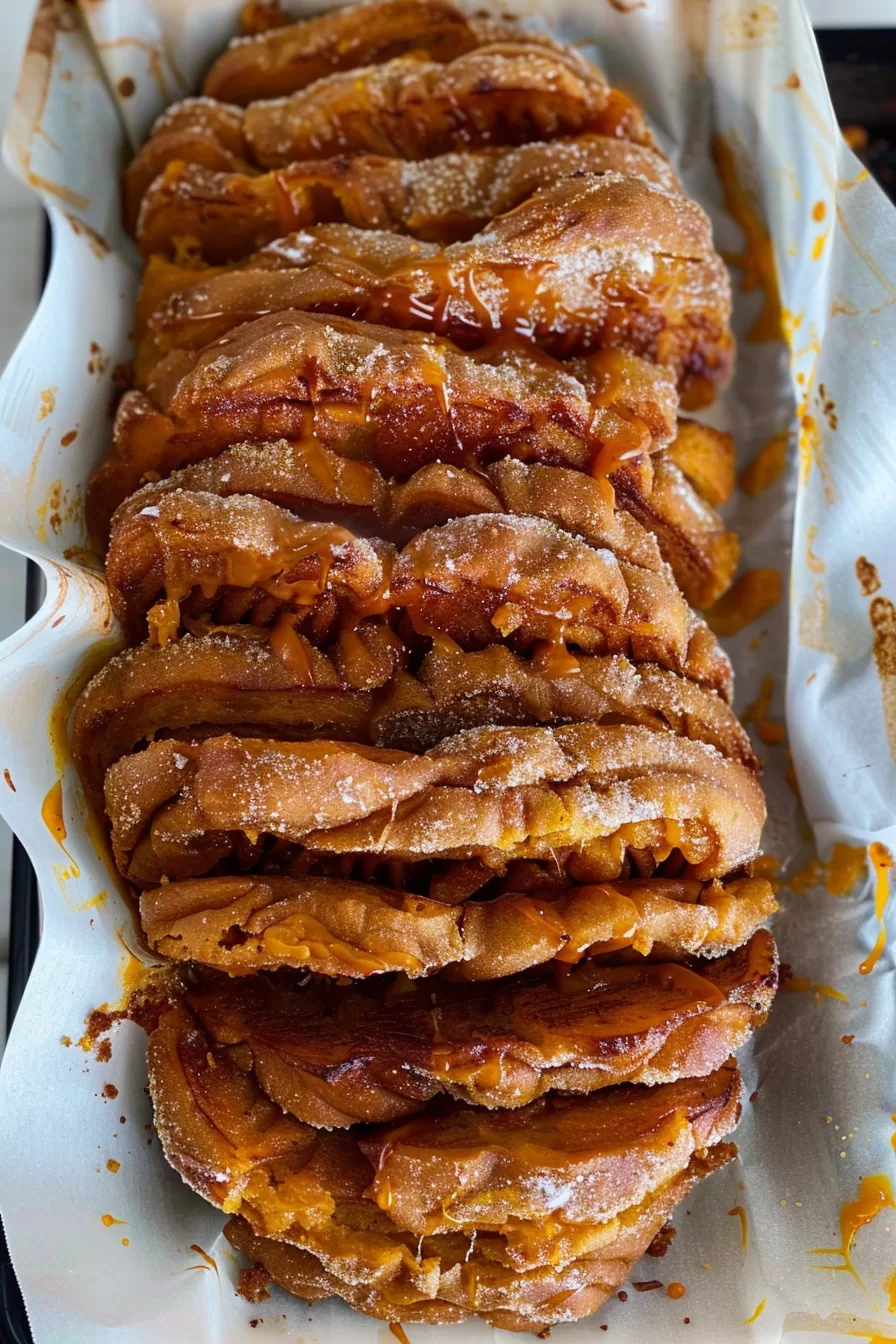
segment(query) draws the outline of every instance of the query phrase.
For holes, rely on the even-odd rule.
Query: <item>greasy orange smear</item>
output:
[[[857,1198],[844,1204],[841,1209],[839,1222],[842,1242],[839,1247],[814,1249],[809,1254],[837,1255],[842,1258],[843,1264],[817,1267],[834,1272],[848,1272],[863,1286],[851,1260],[851,1248],[857,1232],[873,1220],[886,1208],[896,1209],[892,1187],[888,1177],[882,1174],[865,1176],[860,1182]]]
[[[798,894],[803,896],[808,888],[819,885],[824,880],[825,872],[825,866],[820,859],[814,858],[804,867],[786,878],[785,885]]]
[[[41,818],[58,844],[62,847],[67,835],[62,809],[62,780],[58,778],[48,791],[44,799],[41,809]]]
[[[896,1271],[895,1269],[885,1281],[883,1286],[888,1295],[888,1311],[891,1313],[896,1313]]]
[[[402,1325],[398,1322],[389,1322],[389,1330],[400,1344],[410,1344],[409,1339]]]
[[[739,1217],[741,1226],[741,1232],[742,1248],[746,1253],[748,1242],[748,1224],[746,1210],[741,1206],[736,1206],[728,1211],[729,1216],[735,1216]]]
[[[112,1174],[117,1173],[120,1168],[120,1162],[113,1158],[107,1159],[106,1166],[107,1170]]]
[[[837,896],[845,895],[852,890],[864,870],[866,855],[864,847],[849,846],[843,842],[837,842],[833,847],[831,857],[827,864],[826,889],[829,894]]]
[[[782,983],[782,989],[791,992],[813,992],[817,996],[835,999],[848,1004],[849,1000],[842,992],[827,984],[813,982],[806,978],[791,976]]]
[[[197,1270],[205,1270],[212,1269],[217,1275],[218,1269],[216,1261],[197,1244],[190,1244],[190,1249],[200,1255],[205,1263],[188,1267],[188,1269]]]
[[[812,211],[812,218],[817,222],[822,222],[826,215],[826,206],[824,202],[820,200],[814,204]]]
[[[757,723],[757,732],[761,741],[768,745],[778,745],[786,739],[786,729],[784,725],[776,721],[761,718]]]
[[[71,866],[71,876],[76,878],[80,876],[80,870],[78,866],[64,844],[67,834],[63,813],[62,800],[62,778],[56,780],[47,793],[41,807],[41,816],[44,823],[57,843],[66,855]]]
[[[781,574],[776,569],[756,569],[745,572],[735,583],[705,614],[709,627],[720,637],[732,636],[756,620],[780,601],[782,593]]]
[[[767,1302],[767,1298],[763,1298],[749,1317],[745,1319],[744,1324],[747,1325],[753,1323],[757,1320],[764,1310]]]
[[[679,1282],[672,1281],[667,1285],[667,1296],[675,1300],[683,1298],[686,1294],[686,1289],[684,1285]]]
[[[785,469],[790,435],[790,430],[783,430],[769,439],[749,465],[744,469],[739,478],[740,487],[749,497],[756,498],[767,489],[781,476]]]
[[[101,1221],[106,1228],[110,1227],[117,1224],[126,1225],[126,1220],[121,1220],[114,1217],[110,1214],[107,1213],[101,1216]]]
[[[862,975],[868,974],[872,971],[884,949],[886,942],[886,929],[883,923],[883,916],[889,895],[889,871],[893,866],[894,860],[889,850],[879,842],[873,842],[869,848],[869,857],[876,872],[875,895],[875,913],[880,925],[880,930],[874,947],[869,955],[860,963],[859,970]]]
[[[798,435],[799,455],[801,479],[807,481],[811,468],[813,459],[816,459],[821,445],[821,430],[815,417],[808,413],[803,413],[800,419]]]
[[[760,288],[764,296],[763,308],[747,335],[747,342],[761,342],[782,339],[783,333],[778,273],[770,234],[753,201],[742,184],[734,154],[726,139],[717,133],[712,138],[712,155],[723,192],[725,208],[742,230],[746,239],[743,253],[725,259],[742,270],[741,289],[746,292]]]

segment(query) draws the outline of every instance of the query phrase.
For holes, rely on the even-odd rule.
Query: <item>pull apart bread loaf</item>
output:
[[[269,7],[246,6],[247,29],[211,66],[201,94],[165,111],[124,175],[124,216],[147,262],[136,310],[134,380],[118,406],[111,448],[88,486],[88,526],[105,553],[110,599],[129,643],[83,690],[72,720],[72,750],[92,806],[106,814],[116,866],[138,890],[143,938],[171,972],[139,1017],[149,1031],[149,1086],[165,1157],[191,1186],[230,1216],[226,1237],[256,1265],[246,1284],[270,1281],[310,1302],[334,1296],[386,1322],[483,1320],[502,1329],[536,1331],[592,1313],[618,1288],[696,1182],[732,1158],[743,1085],[732,1055],[765,1020],[778,983],[771,885],[752,871],[766,814],[756,756],[731,708],[731,664],[697,609],[726,591],[738,562],[738,542],[718,514],[733,489],[732,440],[678,412],[708,403],[731,369],[730,287],[704,212],[687,198],[636,107],[577,52],[510,22],[469,14],[450,0],[372,0],[297,23],[273,26]]]

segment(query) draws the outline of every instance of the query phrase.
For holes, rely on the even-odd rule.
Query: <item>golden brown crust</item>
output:
[[[375,230],[360,230],[344,224],[321,224],[288,237],[222,273],[215,273],[166,298],[149,321],[161,351],[202,348],[241,322],[290,308],[329,312],[434,333],[470,349],[481,346],[502,332],[524,334],[542,348],[563,358],[606,347],[623,349],[672,368],[683,389],[693,380],[726,381],[734,345],[728,325],[731,304],[728,272],[713,248],[709,220],[697,204],[634,176],[608,172],[577,174],[541,188],[514,209],[493,219],[483,233],[443,248]]]
[[[721,686],[722,669],[712,673],[692,652],[693,617],[657,553],[648,554],[649,533],[632,534],[625,515],[601,516],[593,511],[590,542],[544,518],[519,513],[470,515],[417,534],[401,551],[392,573],[391,592],[394,605],[404,609],[413,628],[425,634],[441,632],[465,648],[479,648],[503,640],[519,650],[541,642],[572,644],[585,653],[627,652],[637,661],[653,661],[713,686]],[[509,463],[501,481],[508,491],[512,480],[527,492],[532,479]],[[568,496],[569,514],[579,513],[576,486],[591,486],[587,478],[575,476]],[[613,536],[618,536],[619,555],[606,548]],[[555,516],[563,515],[563,499],[555,497]]]
[[[706,745],[641,727],[576,724],[553,728],[476,728],[448,739],[422,756],[343,742],[282,742],[227,736],[188,741],[163,740],[117,762],[106,774],[105,793],[116,860],[123,874],[141,885],[200,875],[268,835],[330,854],[372,853],[408,861],[478,858],[497,870],[513,859],[546,859],[572,852],[586,880],[619,879],[633,854],[648,873],[678,850],[696,879],[723,876],[756,856],[765,815],[764,798],[753,772]]]
[[[308,520],[338,520],[401,544],[416,533],[461,515],[508,512],[544,518],[598,545],[608,544],[618,551],[624,540],[629,555],[636,530],[620,516],[608,541],[606,519],[613,517],[613,505],[634,517],[653,535],[687,601],[697,607],[708,606],[728,587],[740,550],[736,539],[675,464],[669,453],[622,463],[611,476],[612,493],[599,478],[573,474],[572,470],[502,458],[484,470],[456,467],[437,461],[420,468],[405,483],[390,481],[371,465],[346,459],[314,439],[291,441],[281,439],[269,444],[239,444],[140,488],[118,509],[116,523],[157,505],[160,496],[176,490],[208,492],[222,496],[255,494]],[[638,548],[642,561],[651,554],[646,546]]]
[[[295,636],[306,662],[298,663],[290,650],[272,650],[268,631],[245,625],[203,635],[186,635],[163,646],[144,643],[113,658],[87,686],[76,704],[71,727],[72,756],[91,797],[101,813],[105,770],[139,744],[165,732],[205,731],[212,726],[286,738],[337,738],[418,752],[465,728],[488,725],[601,721],[639,724],[709,743],[727,756],[754,768],[758,765],[747,734],[720,696],[652,664],[635,665],[620,655],[577,657],[575,675],[552,675],[552,669],[499,645],[471,653],[434,647],[412,674],[392,639],[378,650],[375,635],[391,633],[368,622],[357,628],[347,649],[344,634],[324,653],[301,635]],[[367,659],[359,658],[355,640],[361,641]]]
[[[770,882],[749,875],[766,815],[754,751],[730,708],[731,665],[695,607],[715,604],[737,567],[738,543],[715,512],[734,489],[731,438],[676,415],[711,401],[733,362],[730,284],[703,211],[687,199],[635,106],[572,48],[441,0],[379,0],[287,24],[275,1],[251,0],[244,17],[255,38],[235,42],[209,70],[204,94],[165,111],[124,175],[124,219],[148,259],[136,307],[133,380],[116,413],[113,449],[90,482],[85,513],[92,542],[106,544],[111,604],[132,643],[79,697],[71,747],[91,801],[105,806],[117,869],[138,888],[146,943],[172,964],[156,999],[131,1013],[150,1033],[149,1084],[164,1155],[187,1183],[233,1218],[226,1235],[288,1290],[314,1301],[336,1296],[382,1321],[455,1322],[477,1315],[495,1329],[543,1331],[594,1311],[620,1284],[695,1181],[731,1159],[742,1086],[732,1054],[766,1018],[778,984],[777,948],[762,923],[777,909]]]
[[[286,967],[360,979],[398,969],[413,978],[449,967],[454,978],[485,981],[516,973],[556,957],[566,965],[629,948],[634,955],[677,959],[686,954],[721,955],[744,942],[777,908],[769,883],[753,878],[704,883],[660,879],[515,891],[510,877],[497,897],[453,904],[392,888],[333,877],[269,875],[211,878],[168,884],[142,893],[140,906],[143,929],[152,950],[175,961],[194,961],[234,976]]]
[[[251,104],[244,113],[243,134],[254,163],[272,169],[301,159],[328,157],[335,153],[379,153],[408,160],[425,159],[454,150],[473,149],[496,143],[517,144],[592,131],[605,134],[619,133],[645,144],[648,134],[639,113],[629,103],[621,113],[602,74],[571,51],[524,37],[519,41],[491,42],[442,65],[408,56],[349,72],[331,75],[288,97]]]
[[[688,602],[697,609],[709,608],[730,586],[740,559],[740,545],[737,534],[727,529],[715,508],[700,495],[675,462],[674,443],[670,449],[647,462],[643,460],[629,469],[625,464],[612,477],[618,506],[628,512],[656,537],[661,553],[670,565],[676,580]],[[644,488],[644,476],[649,478],[648,488]]]
[[[747,736],[720,695],[660,667],[642,663],[635,665],[619,655],[577,655],[574,661],[579,671],[559,676],[551,665],[552,650],[540,651],[530,660],[499,644],[470,654],[435,646],[424,658],[414,680],[400,669],[381,699],[374,714],[373,731],[379,744],[420,751],[467,727],[509,724],[577,722],[626,722],[663,729],[710,744],[725,755],[755,769],[756,761]]]
[[[258,166],[276,168],[304,159],[328,159],[340,154],[373,153],[410,160],[431,158],[445,153],[595,133],[651,146],[652,139],[639,109],[625,95],[607,86],[601,73],[570,49],[536,34],[508,35],[506,29],[479,30],[490,43],[442,66],[413,54],[345,73],[328,76],[290,97],[262,101],[244,109],[209,97],[185,99],[164,112],[124,174],[124,216],[127,229],[134,231],[142,198],[153,181],[172,162],[196,163],[210,169],[252,174]]]
[[[164,1014],[150,1041],[149,1074],[157,1127],[167,1159],[192,1187],[224,1211],[243,1215],[231,1228],[233,1242],[254,1254],[290,1253],[278,1261],[293,1272],[286,1285],[305,1291],[295,1277],[296,1265],[326,1289],[386,1318],[419,1309],[425,1319],[444,1319],[440,1305],[454,1301],[501,1324],[558,1311],[556,1282],[568,1266],[574,1283],[617,1284],[697,1178],[730,1158],[734,1149],[717,1141],[736,1120],[740,1081],[730,1064],[704,1080],[653,1089],[623,1089],[592,1098],[551,1098],[511,1117],[487,1117],[472,1111],[462,1120],[450,1103],[422,1121],[431,1136],[419,1162],[407,1140],[407,1126],[397,1133],[396,1161],[402,1165],[408,1221],[414,1220],[412,1187],[424,1176],[428,1152],[440,1159],[442,1139],[463,1136],[462,1161],[476,1171],[481,1194],[506,1190],[507,1164],[519,1166],[527,1151],[512,1138],[531,1125],[545,1136],[530,1158],[535,1181],[523,1216],[495,1223],[469,1202],[458,1229],[419,1237],[379,1207],[371,1189],[375,1168],[351,1135],[314,1132],[272,1106],[236,1050],[215,1043],[181,1001]],[[573,1163],[580,1178],[577,1202],[540,1217],[539,1197]],[[633,1170],[622,1141],[627,1137],[646,1157],[642,1171]],[[619,1210],[603,1222],[589,1220],[588,1190],[601,1210]],[[279,1241],[252,1244],[248,1228]],[[637,1203],[626,1204],[627,1192],[644,1192]],[[469,1125],[478,1116],[478,1139]]]
[[[495,1262],[492,1241],[481,1233],[472,1247],[460,1237],[438,1236],[423,1239],[422,1249],[439,1267],[428,1296],[423,1286],[401,1287],[400,1294],[374,1280],[341,1278],[311,1253],[289,1243],[256,1236],[243,1218],[232,1218],[223,1230],[231,1244],[265,1269],[275,1283],[308,1302],[336,1295],[367,1315],[389,1321],[450,1324],[476,1314],[497,1329],[540,1333],[554,1325],[582,1318],[597,1310],[627,1279],[634,1264],[668,1220],[675,1207],[702,1177],[733,1159],[737,1152],[733,1145],[720,1143],[690,1162],[687,1168],[656,1194],[609,1225],[590,1251],[561,1269],[554,1266],[524,1271],[506,1268]]]
[[[417,1113],[439,1094],[488,1110],[523,1107],[549,1091],[590,1093],[625,1082],[654,1084],[711,1074],[765,1019],[777,986],[777,957],[772,937],[763,929],[742,949],[714,961],[685,964],[643,962],[604,967],[588,960],[560,974],[551,966],[486,983],[459,983],[436,977],[419,981],[357,982],[348,989],[327,985],[291,990],[258,976],[219,980],[186,994],[187,1000],[210,1036],[222,1046],[239,1049],[265,1094],[302,1122],[327,1128],[343,1128],[359,1122],[395,1121]]]
[[[721,877],[757,854],[766,806],[753,772],[720,757],[709,746],[636,727],[575,724],[554,729],[470,729],[427,753],[428,760],[445,760],[447,774],[389,812],[304,835],[305,846],[330,853],[378,853],[409,861],[433,858],[477,858],[494,867],[516,858],[545,859],[571,849],[581,855],[582,869],[600,880],[622,876],[629,851],[648,850],[647,871],[678,848],[696,878]]]
[[[202,874],[233,850],[236,830],[248,837],[271,833],[293,839],[325,821],[331,823],[393,806],[395,801],[443,773],[443,767],[423,756],[340,742],[281,742],[226,736],[195,741],[161,740],[111,766],[105,781],[106,808],[112,827],[113,847],[120,869],[137,882],[161,880],[162,875],[185,877]]]
[[[152,182],[173,162],[186,162],[211,171],[252,174],[256,171],[249,162],[243,136],[243,114],[240,108],[205,98],[194,98],[171,106],[157,119],[147,140],[125,169],[122,179],[122,214],[125,227],[129,233],[135,233],[141,203]]]
[[[317,643],[332,638],[337,621],[401,611],[407,638],[444,636],[468,650],[503,641],[522,651],[544,642],[556,647],[569,643],[586,653],[628,652],[636,661],[653,661],[719,688],[724,680],[725,657],[717,650],[714,666],[692,656],[693,618],[652,538],[625,513],[617,514],[591,478],[505,460],[491,473],[500,506],[506,500],[515,512],[472,514],[416,534],[397,557],[386,542],[369,542],[336,525],[298,521],[293,514],[254,495],[222,496],[205,492],[148,487],[115,514],[106,564],[113,608],[133,641],[148,629],[159,644],[175,636],[181,624],[205,618],[223,626],[246,618],[260,627],[274,624],[279,638],[290,638],[296,629]]]
[[[230,624],[246,616],[256,624],[269,625],[282,611],[294,613],[311,629],[329,628],[344,610],[359,618],[385,611],[394,551],[387,543],[357,537],[336,524],[302,522],[286,511],[250,495],[220,496],[199,492],[177,491],[160,495],[157,502],[122,514],[114,520],[105,569],[112,606],[131,642],[144,636],[148,622],[151,635],[161,644],[176,633],[182,618],[181,603],[195,616],[216,612],[219,624]]]
[[[199,354],[175,351],[161,362],[145,392],[126,392],[116,416],[113,450],[91,479],[86,505],[91,532],[105,534],[113,511],[150,472],[162,475],[244,441],[315,438],[344,456],[376,463],[387,474],[403,478],[433,459],[456,465],[488,462],[507,455],[589,469],[592,465],[608,470],[623,456],[663,445],[675,435],[676,395],[669,372],[621,352],[601,352],[573,370],[524,349],[501,349],[471,361],[447,342],[352,320],[288,311],[245,324]]]
[[[313,16],[296,23],[278,24],[249,38],[235,38],[211,66],[202,85],[205,96],[245,105],[257,99],[279,98],[337,71],[381,63],[411,51],[431,61],[447,62],[500,35],[521,35],[514,25],[497,23],[468,13],[452,0],[369,0],[365,3]]]
[[[173,160],[151,183],[141,203],[135,235],[144,257],[178,250],[186,238],[210,263],[233,262],[300,228],[333,220],[366,229],[395,229],[427,241],[444,244],[470,238],[495,217],[516,207],[536,190],[572,173],[614,171],[630,174],[674,192],[680,190],[674,171],[658,150],[611,136],[588,134],[573,138],[450,153],[414,163],[372,154],[308,160],[265,174],[219,171],[188,160]]]
[[[604,1223],[638,1204],[681,1172],[692,1158],[733,1129],[740,1117],[742,1086],[733,1059],[703,1080],[681,1080],[645,1091],[626,1085],[606,1090],[588,1099],[554,1094],[521,1110],[486,1112],[469,1106],[426,1111],[403,1125],[386,1129],[358,1142],[376,1172],[367,1193],[401,1227],[418,1235],[504,1228],[508,1257],[527,1268],[526,1223],[543,1223],[561,1208],[560,1222],[568,1225]],[[558,1263],[566,1259],[561,1231],[555,1246]]]

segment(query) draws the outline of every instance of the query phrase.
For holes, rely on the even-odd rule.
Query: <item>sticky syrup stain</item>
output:
[[[825,569],[825,563],[821,558],[814,553],[813,548],[818,531],[817,525],[809,525],[807,532],[806,549],[806,562],[809,568],[812,572],[817,574],[824,573]]]
[[[752,498],[756,498],[773,485],[781,476],[785,470],[791,434],[789,428],[776,434],[765,443],[751,463],[744,469],[739,478],[739,484],[742,491]]]
[[[851,1256],[852,1247],[858,1231],[871,1222],[886,1208],[896,1210],[890,1179],[882,1174],[865,1176],[860,1182],[856,1200],[845,1202],[841,1209],[839,1220],[841,1243],[839,1247],[813,1249],[809,1254],[837,1256],[842,1260],[841,1264],[815,1266],[830,1272],[848,1272],[861,1287],[865,1287],[854,1266]]]
[[[821,257],[830,232],[829,228],[815,237],[812,248],[811,257],[813,261],[818,261]]]
[[[113,1158],[109,1158],[106,1163],[106,1169],[113,1174],[117,1173],[120,1169],[121,1165],[119,1161]]]
[[[744,250],[741,254],[725,256],[725,260],[742,271],[741,289],[745,292],[761,290],[764,300],[762,309],[747,335],[747,341],[753,343],[780,340],[783,333],[778,272],[769,230],[761,216],[755,196],[743,183],[733,149],[723,136],[717,134],[712,137],[712,155],[723,192],[725,209],[742,230],[745,240]]]
[[[80,876],[80,870],[65,845],[67,834],[63,812],[62,797],[62,779],[57,779],[46,794],[41,807],[41,818],[55,841],[66,855],[69,862],[68,868],[61,865],[54,865],[54,869],[59,869],[58,875],[65,878]]]
[[[189,1249],[199,1255],[202,1259],[204,1263],[187,1267],[187,1271],[196,1270],[213,1271],[217,1276],[218,1268],[216,1261],[200,1246],[194,1243],[190,1245]]]
[[[39,394],[39,407],[37,416],[38,422],[52,414],[55,409],[57,388],[55,386],[41,390]]]
[[[746,1253],[748,1245],[748,1222],[746,1210],[742,1206],[738,1205],[728,1210],[728,1215],[734,1217],[738,1217],[740,1221],[742,1249]]]
[[[896,1270],[894,1270],[887,1278],[884,1282],[883,1287],[888,1296],[888,1305],[887,1309],[889,1313],[896,1314]]]
[[[686,1293],[686,1286],[679,1282],[673,1281],[668,1284],[666,1290],[667,1296],[674,1300],[679,1300],[685,1297]]]
[[[803,647],[832,654],[837,657],[837,650],[831,639],[829,631],[829,620],[830,610],[824,580],[816,577],[811,595],[807,596],[800,605],[799,618],[799,640]]]
[[[90,341],[90,355],[87,366],[87,370],[88,374],[100,377],[105,373],[109,362],[109,356],[96,341]]]
[[[727,50],[735,50],[766,45],[775,39],[778,28],[778,17],[774,6],[760,0],[759,4],[754,2],[745,13],[730,11],[723,16]]]
[[[797,894],[803,896],[811,888],[822,885],[825,877],[825,864],[818,858],[813,858],[805,866],[789,876],[785,879],[785,885]]]
[[[101,1216],[101,1223],[107,1228],[109,1228],[115,1225],[127,1225],[127,1220],[123,1220],[116,1218],[109,1213],[106,1213]]]
[[[84,239],[94,256],[101,260],[110,252],[110,245],[97,230],[83,220],[74,215],[66,213],[66,218],[74,234]]]
[[[84,659],[80,661],[72,676],[55,701],[49,718],[48,731],[56,769],[60,776],[70,760],[68,725],[74,704],[84,687],[108,660],[123,647],[119,636],[101,638],[92,644]]]
[[[780,602],[782,594],[781,573],[775,569],[755,569],[746,572],[734,584],[705,614],[709,626],[719,637],[730,637],[742,630]]]
[[[398,1322],[389,1322],[389,1331],[400,1344],[410,1344],[410,1341],[402,1325]]]
[[[869,607],[869,618],[873,634],[872,652],[880,683],[882,707],[891,757],[896,761],[896,608],[891,600],[882,596],[874,596]]]
[[[763,1298],[748,1318],[745,1319],[744,1324],[749,1325],[756,1322],[762,1314],[767,1304],[767,1298]]]
[[[862,975],[870,974],[880,957],[886,945],[886,929],[883,919],[885,909],[888,901],[890,885],[889,872],[894,863],[893,856],[885,846],[878,842],[873,842],[869,848],[869,858],[875,874],[875,915],[879,924],[879,933],[871,953],[860,963],[859,970]]]
[[[855,568],[856,574],[863,596],[873,596],[882,586],[876,566],[865,557],[861,556],[856,559]]]
[[[83,912],[100,909],[105,903],[108,898],[108,890],[104,889],[82,902],[76,903],[69,902],[70,907],[79,912]]]
[[[782,982],[782,989],[789,992],[812,992],[818,1003],[822,997],[836,1000],[848,1004],[849,998],[834,987],[825,983],[815,982],[803,977],[791,976]]]
[[[831,858],[825,866],[825,886],[828,893],[834,896],[843,896],[848,894],[855,886],[864,873],[866,861],[866,852],[864,847],[851,846],[843,842],[838,842],[833,846]]]

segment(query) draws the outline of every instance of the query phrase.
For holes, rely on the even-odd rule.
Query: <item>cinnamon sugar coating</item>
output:
[[[707,745],[640,726],[573,724],[562,727],[470,728],[421,755],[337,741],[294,742],[231,736],[160,740],[112,765],[106,775],[105,792],[115,858],[123,874],[141,884],[202,875],[267,836],[325,854],[373,853],[402,860],[477,859],[498,870],[511,860],[573,856],[577,881],[620,878],[633,854],[649,871],[679,852],[693,877],[720,877],[756,856],[766,807],[755,773]]]
[[[514,208],[539,189],[573,173],[615,171],[637,176],[672,191],[680,190],[673,169],[656,149],[612,136],[589,133],[575,137],[455,152],[412,162],[371,154],[304,160],[266,174],[220,171],[183,159],[174,160],[153,180],[139,204],[136,226],[137,243],[147,260],[155,254],[176,254],[179,239],[188,238],[204,259],[213,265],[239,260],[277,239],[308,225],[336,221],[367,229],[392,229],[426,241],[445,244],[470,238],[496,217]]]
[[[557,958],[565,965],[630,949],[633,957],[676,959],[688,954],[719,956],[746,941],[777,907],[767,881],[747,877],[724,883],[656,879],[574,886],[551,884],[516,890],[512,874],[499,883],[499,895],[452,904],[385,886],[325,876],[289,876],[270,874],[170,882],[141,894],[141,923],[152,950],[176,961],[191,961],[236,975],[283,968],[308,969],[323,975],[363,978],[399,970],[414,978],[447,968],[454,979],[493,980]]]

